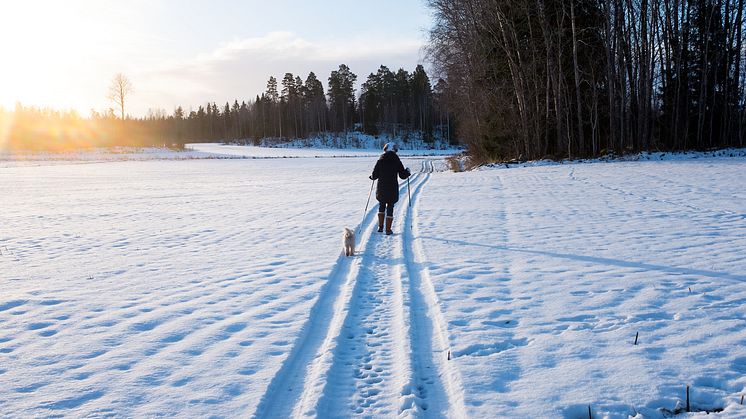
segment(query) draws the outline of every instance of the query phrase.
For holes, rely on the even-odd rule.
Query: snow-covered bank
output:
[[[393,237],[375,234],[375,202],[362,214],[371,185],[367,178],[379,151],[355,158],[274,158],[286,156],[313,157],[317,150],[247,149],[212,144],[196,152],[259,158],[131,161],[0,168],[3,219],[0,234],[0,417],[92,416],[271,417],[298,414],[322,417],[587,417],[589,405],[595,418],[662,418],[683,405],[688,384],[693,410],[725,410],[717,417],[746,417],[740,398],[746,387],[746,158],[732,158],[568,164],[458,173],[431,171],[445,166],[437,157],[404,158],[416,174],[401,186]],[[357,227],[363,221],[355,258],[340,256],[342,227]]]
[[[615,155],[609,155],[602,157],[591,159],[572,159],[555,161],[555,160],[518,161],[501,163],[489,164],[479,167],[479,169],[485,169],[527,167],[545,166],[569,164],[609,162],[655,161],[696,160],[700,159],[741,158],[746,157],[746,148],[730,148],[708,151],[687,151],[665,152],[644,152],[619,156]]]
[[[395,142],[399,144],[402,150],[417,150],[421,152],[436,150],[455,152],[463,149],[440,139],[433,139],[428,142],[423,139],[421,132],[410,132],[395,136],[386,134],[378,135],[371,135],[355,131],[346,135],[342,134],[337,135],[329,134],[300,139],[281,139],[266,138],[261,141],[261,146],[277,148],[302,148],[325,149],[348,149],[381,150],[386,143]]]

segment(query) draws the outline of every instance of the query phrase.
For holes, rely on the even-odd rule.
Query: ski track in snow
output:
[[[268,388],[256,412],[255,417],[298,417],[305,416],[334,417],[366,416],[409,417],[462,417],[464,410],[458,373],[447,365],[447,340],[444,335],[443,322],[432,286],[424,282],[423,254],[413,232],[418,198],[433,169],[432,161],[423,161],[421,170],[400,186],[400,203],[396,206],[394,236],[385,236],[377,231],[377,204],[364,216],[363,229],[354,258],[340,257],[331,274],[328,284],[319,297],[304,334]]]

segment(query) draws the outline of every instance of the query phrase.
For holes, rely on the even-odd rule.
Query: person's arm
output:
[[[403,164],[399,158],[398,165],[398,173],[400,178],[403,179],[407,179],[411,174],[411,173],[409,169],[404,167]]]
[[[375,180],[379,178],[379,166],[380,160],[378,160],[375,165],[371,176],[368,177],[372,180]]]

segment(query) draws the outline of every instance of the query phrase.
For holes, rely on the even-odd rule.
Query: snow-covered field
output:
[[[403,181],[393,237],[373,232],[375,204],[363,214],[376,150],[358,157],[332,158],[334,151],[267,149],[197,144],[195,158],[73,162],[1,165],[0,285],[0,416],[247,417],[589,417],[640,418],[666,417],[685,407],[688,384],[693,417],[724,408],[717,417],[746,417],[741,397],[746,391],[746,157],[647,162],[587,163],[449,173],[440,157],[406,157],[405,163],[417,172],[410,180],[411,208]],[[340,256],[342,227],[357,227],[363,219],[355,258]],[[298,158],[217,159],[226,156]]]
[[[44,152],[0,151],[0,167],[32,166],[57,164],[117,162],[131,161],[176,160],[249,159],[302,158],[361,157],[377,157],[381,152],[382,147],[377,146],[383,139],[375,141],[371,138],[360,147],[346,147],[342,148],[326,147],[309,148],[304,146],[305,143],[300,141],[287,143],[281,146],[271,147],[228,145],[217,143],[203,143],[189,144],[184,150],[176,151],[166,148],[151,148],[126,147],[100,148],[80,151],[58,152]],[[399,155],[406,156],[448,156],[462,150],[453,148],[447,149],[408,148],[404,145]]]
[[[238,158],[234,156],[191,150],[176,151],[164,148],[114,147],[116,148],[100,148],[81,151],[57,152],[44,152],[0,151],[0,167],[23,166],[81,163],[94,163],[128,161],[176,160],[211,159]]]

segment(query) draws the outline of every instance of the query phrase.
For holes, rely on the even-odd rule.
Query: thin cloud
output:
[[[231,42],[219,48],[209,56],[202,58],[206,61],[237,60],[250,56],[264,56],[280,60],[286,60],[294,58],[301,58],[309,61],[352,60],[386,56],[417,53],[423,44],[417,40],[396,40],[370,39],[362,38],[343,41],[330,41],[318,43],[311,42],[297,36],[290,32],[272,32],[263,37],[252,38]]]
[[[394,70],[401,67],[411,71],[421,60],[422,41],[413,39],[368,39],[361,37],[342,40],[318,41],[309,41],[290,32],[272,32],[260,37],[241,39],[225,43],[209,53],[199,55],[192,62],[184,62],[137,75],[142,93],[140,100],[133,98],[133,102],[143,102],[135,105],[145,110],[154,106],[146,103],[154,103],[156,107],[168,109],[181,105],[187,108],[213,101],[220,103],[227,101],[251,99],[265,91],[268,78],[273,76],[281,80],[286,71],[305,79],[312,70],[325,85],[330,72],[338,68],[339,64],[347,64],[358,77],[358,85],[381,65],[385,65]]]

